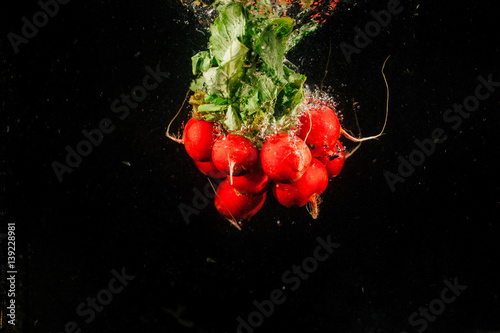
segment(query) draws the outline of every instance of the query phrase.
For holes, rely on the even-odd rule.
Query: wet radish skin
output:
[[[222,172],[217,169],[212,161],[205,162],[201,162],[194,160],[194,164],[198,169],[201,172],[205,175],[212,178],[225,178],[226,174]]]
[[[217,169],[228,175],[231,174],[231,164],[233,164],[233,170],[232,175],[235,176],[244,174],[249,172],[252,167],[255,166],[258,160],[259,153],[255,145],[248,139],[240,135],[234,134],[229,134],[229,135],[221,137],[214,143],[212,151],[212,160]]]
[[[214,142],[215,136],[213,132],[214,123],[203,120],[198,120],[194,117],[192,117],[185,126],[183,133],[183,140],[185,148],[189,156],[193,159],[200,162],[207,162],[212,160],[212,149]]]
[[[259,162],[248,174],[242,176],[232,177],[232,186],[239,192],[243,194],[250,195],[260,194],[264,192],[268,189],[270,181],[269,177],[264,173]],[[229,181],[231,179],[227,176]]]
[[[293,134],[281,133],[276,135],[269,137],[264,144],[261,150],[260,156],[262,169],[273,181],[284,183],[291,183],[298,180],[306,171],[311,163],[312,157],[311,152],[303,140]]]
[[[323,164],[326,168],[330,179],[339,175],[344,165],[345,161],[345,149],[341,142],[337,141],[333,149],[325,151],[319,159]]]
[[[331,149],[340,136],[340,124],[338,118],[333,110],[329,107],[320,105],[317,105],[305,110],[299,117],[298,120],[301,125],[297,135],[302,139],[306,141],[307,145],[311,148],[311,153],[313,157],[321,156],[324,150]]]
[[[228,180],[226,179],[219,184],[214,202],[215,206],[220,214],[229,219],[244,220],[248,220],[258,212],[262,207],[265,201],[267,192],[259,195],[245,195],[238,192],[235,188],[231,186]]]
[[[273,187],[273,194],[279,203],[287,207],[302,207],[325,191],[328,185],[328,174],[324,165],[317,159],[313,157],[311,165],[303,176],[295,182],[291,184],[275,183]]]

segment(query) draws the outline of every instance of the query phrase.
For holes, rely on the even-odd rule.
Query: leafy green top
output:
[[[249,137],[264,136],[276,130],[288,129],[295,125],[296,117],[301,111],[300,106],[304,98],[304,91],[303,87],[306,77],[286,67],[283,63],[286,52],[299,42],[301,38],[314,29],[318,24],[313,22],[294,29],[294,19],[284,16],[286,10],[282,7],[272,4],[267,0],[262,0],[256,3],[245,0],[238,2],[224,0],[218,2],[216,8],[219,14],[210,27],[209,50],[201,51],[191,58],[193,74],[198,76],[189,87],[193,91],[202,91],[200,105],[195,109],[198,116],[204,119],[221,121],[228,131],[239,130]]]

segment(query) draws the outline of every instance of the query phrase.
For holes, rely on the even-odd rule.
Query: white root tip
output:
[[[313,219],[317,219],[319,215],[319,205],[321,204],[322,200],[320,196],[316,194],[314,194],[306,205],[306,208],[309,213],[312,217]]]
[[[237,222],[234,218],[230,218],[232,219],[227,219],[230,223],[240,231],[242,230],[238,223]]]

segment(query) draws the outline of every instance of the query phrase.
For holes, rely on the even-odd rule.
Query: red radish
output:
[[[217,169],[212,161],[205,162],[201,162],[194,160],[194,163],[199,170],[200,171],[205,175],[214,178],[225,178],[226,174],[222,172]]]
[[[212,149],[215,137],[213,131],[214,123],[203,120],[198,120],[194,117],[192,117],[185,126],[183,134],[183,142],[188,155],[196,161],[207,162],[212,160]]]
[[[239,192],[246,195],[251,195],[260,194],[266,191],[268,187],[270,181],[268,176],[264,173],[259,163],[247,174],[242,176],[233,177],[232,180],[233,181],[232,186]]]
[[[325,151],[323,155],[318,158],[323,164],[325,166],[329,176],[329,178],[333,178],[340,174],[344,164],[346,158],[345,149],[341,142],[337,140],[335,147],[331,150]]]
[[[258,212],[263,205],[266,198],[266,193],[258,195],[244,195],[238,192],[235,188],[231,186],[227,178],[220,183],[217,189],[215,200],[215,206],[221,215],[232,221],[236,225],[236,221],[243,220],[248,220]]]
[[[313,158],[321,155],[325,149],[331,149],[340,136],[340,124],[338,118],[335,113],[330,107],[323,105],[316,105],[299,114],[298,121],[302,124],[298,133],[299,137],[304,140],[311,149]]]
[[[317,159],[313,157],[311,165],[300,179],[291,184],[275,183],[273,187],[273,193],[278,202],[287,207],[301,207],[310,202],[311,208],[309,211],[314,219],[316,219],[318,215],[318,206],[319,195],[323,193],[326,189],[328,184],[328,174],[324,165]]]
[[[219,138],[214,144],[212,152],[212,160],[217,169],[231,176],[231,177],[243,174],[247,172],[257,163],[258,157],[258,151],[255,145],[248,139],[240,135],[234,134],[230,134]]]
[[[276,135],[269,137],[263,146],[260,153],[262,169],[272,180],[282,183],[291,183],[299,179],[306,171],[311,163],[312,156],[309,149],[302,139],[293,134],[281,133]]]

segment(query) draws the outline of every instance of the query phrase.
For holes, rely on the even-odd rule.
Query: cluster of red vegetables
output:
[[[319,197],[326,189],[330,179],[340,173],[345,161],[345,150],[339,139],[341,131],[339,120],[332,106],[321,100],[310,97],[306,101],[304,111],[298,116],[296,129],[267,136],[258,146],[249,139],[236,132],[224,133],[217,130],[217,123],[196,118],[196,112],[185,126],[183,134],[183,143],[188,154],[202,173],[213,178],[225,178],[218,186],[215,198],[215,206],[220,214],[237,226],[237,221],[248,220],[258,212],[265,202],[269,188],[279,203],[287,207],[301,207],[306,205],[313,218],[317,218]]]

